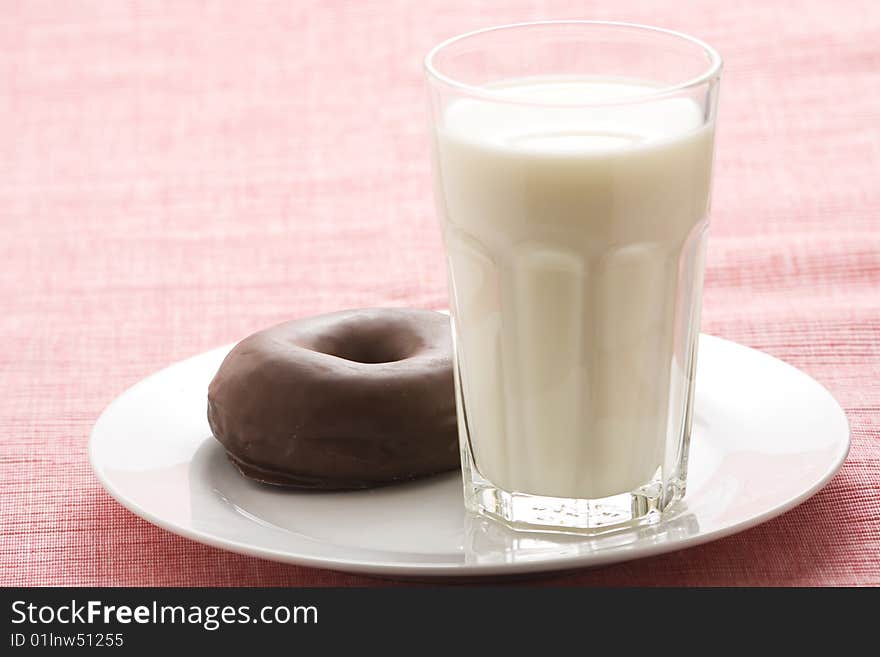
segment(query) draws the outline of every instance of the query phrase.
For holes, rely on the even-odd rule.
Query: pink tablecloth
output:
[[[384,583],[377,580],[279,564],[222,552],[163,532],[127,512],[104,492],[91,473],[85,452],[91,426],[105,405],[126,387],[162,366],[288,318],[348,307],[392,305],[439,307],[446,303],[444,266],[431,196],[420,57],[432,44],[455,33],[492,24],[539,18],[599,18],[651,23],[691,32],[716,45],[726,58],[703,330],[770,352],[808,372],[828,387],[848,410],[854,445],[841,473],[815,498],[772,522],[718,542],[656,558],[546,579],[551,584],[818,585],[880,585],[880,105],[880,5],[870,0],[769,2],[725,0],[681,3],[641,0],[554,2],[447,0],[440,2],[9,2],[0,11],[0,488],[0,583],[8,585],[311,585]]]

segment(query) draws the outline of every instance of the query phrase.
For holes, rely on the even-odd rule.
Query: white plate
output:
[[[139,382],[111,403],[96,423],[90,440],[90,459],[96,475],[113,497],[135,514],[167,530],[216,547],[273,560],[353,572],[405,577],[499,575],[589,567],[653,555],[700,544],[749,528],[787,511],[819,490],[838,471],[849,449],[849,427],[842,409],[822,386],[796,369],[765,354],[721,339],[702,335],[688,494],[668,517],[657,525],[594,538],[513,532],[493,522],[464,514],[458,473],[362,492],[328,493],[286,491],[243,480],[212,436],[206,420],[206,389],[229,346],[182,361]]]

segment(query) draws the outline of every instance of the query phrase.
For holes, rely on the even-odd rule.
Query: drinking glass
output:
[[[467,508],[518,528],[596,533],[654,521],[685,493],[691,431],[715,124],[721,61],[715,50],[693,37],[659,28],[612,22],[554,21],[500,26],[457,36],[436,46],[425,58],[430,100],[435,193],[447,257],[464,493]]]

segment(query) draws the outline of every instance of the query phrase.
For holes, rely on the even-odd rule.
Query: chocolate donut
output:
[[[335,490],[367,488],[456,469],[459,461],[449,318],[437,312],[408,309],[365,309],[345,311],[284,323],[252,335],[235,346],[222,363],[208,389],[208,421],[215,437],[244,476],[266,483],[301,488]]]

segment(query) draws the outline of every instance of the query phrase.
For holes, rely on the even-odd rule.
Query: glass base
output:
[[[685,488],[682,481],[669,482],[664,488],[659,478],[633,492],[593,499],[561,498],[506,491],[491,484],[472,471],[473,478],[465,477],[465,503],[468,510],[504,523],[511,528],[520,531],[558,532],[594,535],[654,524],[660,520],[663,511],[684,496]]]

